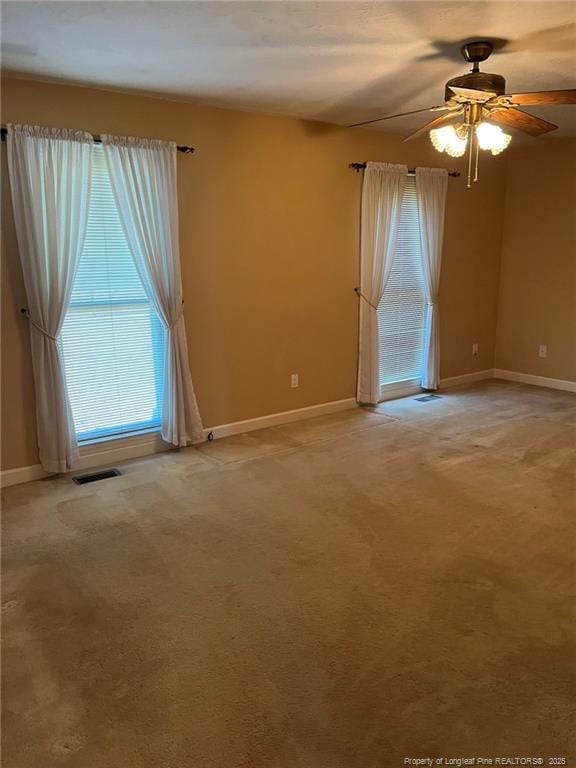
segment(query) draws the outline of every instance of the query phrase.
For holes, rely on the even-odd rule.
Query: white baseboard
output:
[[[207,428],[203,431],[207,437],[211,431],[215,438],[219,438],[253,431],[265,428],[333,413],[358,407],[355,398],[348,398],[343,400],[329,402],[288,411],[271,414],[264,416]]]
[[[418,380],[408,383],[403,383],[396,385],[386,385],[382,387],[380,402],[409,396],[414,394],[421,393],[425,394],[428,390],[423,390]],[[483,370],[446,378],[440,380],[439,389],[445,389],[470,384],[475,382],[493,378],[493,369]]]
[[[73,472],[82,471],[106,465],[109,466],[172,449],[170,445],[164,443],[158,435],[150,435],[136,440],[99,443],[82,449],[80,458]],[[349,398],[338,401],[334,401],[203,429],[205,436],[212,432],[215,438],[219,438],[248,432],[358,407],[355,398]],[[485,370],[441,379],[439,388],[444,389],[469,384],[486,379],[495,378],[567,391],[576,392],[576,382],[545,377],[498,369]],[[51,476],[39,464],[1,471],[0,476],[1,486],[6,487],[41,479]],[[421,392],[421,387],[416,383],[388,389],[382,394],[382,401],[397,398]]]
[[[0,473],[1,477],[1,485],[3,488],[36,480],[42,479],[49,476],[49,474],[43,470],[40,464],[25,466],[7,470],[4,470]]]
[[[572,392],[576,392],[576,382],[574,381],[551,378],[530,374],[500,369],[494,369],[493,374],[495,378],[542,387],[567,391]]]
[[[113,466],[119,463],[173,449],[173,447],[163,441],[156,433],[144,437],[98,443],[82,448],[79,461],[71,472],[75,473],[103,466]],[[211,431],[215,438],[230,436],[337,412],[357,407],[354,397],[343,400],[335,401],[222,425],[203,429],[206,438]],[[50,473],[45,472],[40,464],[1,471],[0,476],[2,488],[49,477]]]
[[[479,381],[489,379],[494,377],[494,373],[493,369],[484,369],[486,370],[477,371],[461,375],[444,378],[440,380],[440,388],[443,389],[450,388],[473,383]]]
[[[106,465],[110,466],[123,462],[172,449],[173,447],[164,442],[157,433],[137,438],[126,438],[113,441],[100,442],[80,448],[80,457],[73,469],[68,474],[81,472]],[[45,471],[39,464],[1,471],[0,475],[1,486],[5,487],[50,477],[51,473]]]

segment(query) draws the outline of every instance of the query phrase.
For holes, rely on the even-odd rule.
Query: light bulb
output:
[[[462,126],[454,126],[450,125],[435,129],[430,130],[430,138],[433,145],[437,151],[444,152],[453,157],[460,157],[466,152],[467,140],[466,129],[462,130]],[[458,135],[464,133],[464,136]]]
[[[504,133],[500,127],[484,122],[480,122],[475,128],[479,146],[483,150],[488,150],[494,155],[499,154],[507,148],[511,140],[511,135]]]

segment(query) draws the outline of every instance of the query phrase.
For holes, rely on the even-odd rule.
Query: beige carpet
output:
[[[227,439],[128,465],[122,477],[78,488],[67,477],[10,488],[4,492],[4,763],[5,768],[385,768],[404,765],[404,757],[576,756],[574,733],[574,534],[576,442],[576,396],[561,392],[490,381],[425,404],[411,398],[382,405],[376,411],[356,410]]]

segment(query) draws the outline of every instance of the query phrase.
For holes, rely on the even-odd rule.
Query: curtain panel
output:
[[[55,473],[69,470],[79,455],[72,413],[66,387],[63,358],[58,340],[70,300],[75,274],[84,244],[88,220],[93,139],[90,134],[76,131],[9,124],[7,132],[7,155],[12,201],[18,246],[27,297],[36,403],[37,431],[40,461],[46,471]]]
[[[421,386],[425,389],[434,390],[439,386],[440,340],[439,323],[439,308],[438,304],[445,214],[448,174],[447,169],[429,168],[416,168],[416,189],[423,270],[427,302]]]
[[[357,399],[359,403],[376,404],[380,399],[379,343],[377,310],[387,284],[397,243],[401,205],[406,181],[407,165],[368,162],[364,172],[361,209],[360,282],[360,318]]]
[[[121,222],[143,286],[163,325],[167,336],[164,378],[164,394],[161,422],[161,434],[164,441],[177,446],[183,446],[203,439],[203,431],[190,373],[183,308],[179,247],[176,157],[176,144],[171,142],[104,135],[102,139],[104,154]]]

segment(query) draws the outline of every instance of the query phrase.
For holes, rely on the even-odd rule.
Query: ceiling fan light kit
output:
[[[464,44],[460,50],[465,61],[472,64],[472,70],[467,74],[453,78],[445,84],[445,105],[390,116],[355,124],[351,127],[362,126],[417,112],[445,112],[410,135],[404,141],[415,139],[428,132],[434,148],[453,157],[462,157],[468,149],[468,168],[467,189],[478,180],[478,168],[479,150],[488,151],[493,155],[498,155],[509,146],[512,136],[501,129],[500,125],[518,130],[536,137],[557,129],[556,125],[516,108],[515,106],[576,104],[576,89],[506,94],[506,82],[503,76],[480,71],[480,64],[492,54],[494,46],[490,40],[475,40]]]

